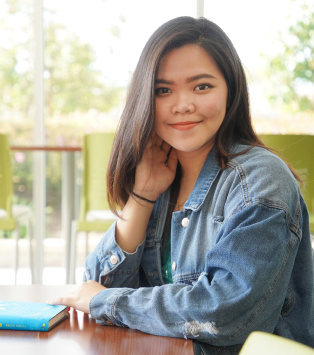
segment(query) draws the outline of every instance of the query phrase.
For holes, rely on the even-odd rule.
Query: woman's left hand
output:
[[[55,305],[64,305],[84,312],[85,313],[90,313],[89,308],[89,304],[92,298],[101,291],[107,288],[95,281],[88,281],[82,284],[77,290],[71,293],[65,297],[58,298],[48,301],[47,303]]]

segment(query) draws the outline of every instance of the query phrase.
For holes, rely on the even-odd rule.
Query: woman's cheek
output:
[[[211,120],[219,119],[219,120],[223,119],[226,113],[226,105],[222,102],[217,101],[212,103],[207,107],[207,117]]]

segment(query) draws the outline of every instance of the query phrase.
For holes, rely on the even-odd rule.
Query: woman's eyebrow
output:
[[[171,81],[170,81],[163,79],[159,78],[161,79],[156,79],[155,82],[155,84],[163,84],[171,85],[175,84]]]
[[[204,78],[215,79],[217,78],[213,76],[214,75],[203,73],[205,74],[201,74],[188,78],[187,78],[186,82],[189,83],[196,80]]]
[[[186,82],[189,83],[193,81],[195,81],[199,79],[206,78],[213,79],[217,79],[213,75],[204,73],[205,74],[200,74],[190,77],[186,79]],[[155,80],[155,84],[160,84],[173,85],[174,83],[175,82],[164,79],[160,78]]]

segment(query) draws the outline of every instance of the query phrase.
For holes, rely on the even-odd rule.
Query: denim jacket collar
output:
[[[219,173],[221,169],[220,169],[216,155],[216,150],[214,146],[208,155],[199,175],[193,190],[183,208],[195,211],[193,212],[200,210],[214,180]]]

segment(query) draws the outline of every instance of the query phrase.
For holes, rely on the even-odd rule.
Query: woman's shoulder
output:
[[[254,147],[248,150],[249,146],[239,145],[233,149],[232,153],[246,152],[244,154],[231,158],[228,164],[229,169],[233,170],[236,177],[242,187],[247,199],[251,201],[268,201],[278,206],[291,207],[299,204],[300,190],[296,179],[287,164],[275,154],[265,148],[259,147]]]
[[[274,178],[278,174],[284,178],[291,179],[291,181],[296,182],[295,178],[287,164],[278,156],[271,151],[265,148],[254,146],[256,147],[250,147],[246,145],[238,145],[233,149],[232,153],[237,154],[243,152],[244,153],[235,157],[231,158],[228,165],[231,167],[238,167],[243,169],[243,171],[249,174],[258,174],[263,173],[265,177],[269,176]]]

